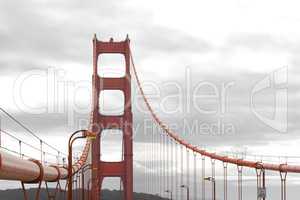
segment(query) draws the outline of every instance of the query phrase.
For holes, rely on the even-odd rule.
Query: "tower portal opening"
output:
[[[106,129],[101,132],[100,155],[100,157],[101,161],[108,162],[119,162],[124,160],[123,151],[123,131],[119,129]]]

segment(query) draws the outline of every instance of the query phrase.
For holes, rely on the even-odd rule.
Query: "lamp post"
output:
[[[215,178],[211,177],[207,177],[203,179],[206,181],[208,181],[212,182],[212,187],[213,185],[212,189],[212,192],[213,198],[211,199],[216,200],[216,183]]]
[[[72,153],[73,155],[72,151],[73,143],[78,139],[89,137],[95,137],[95,134],[87,131],[88,130],[79,130],[77,131],[76,131],[70,136],[68,144],[68,167],[67,165],[68,173],[68,186],[67,199],[69,200],[73,200],[73,186],[72,182],[73,176],[73,170],[72,157],[73,159]],[[75,136],[79,133],[83,133],[81,135],[77,136]]]
[[[173,192],[169,190],[166,190],[165,192],[170,194],[170,200],[173,200]]]
[[[86,171],[91,169],[91,164],[87,164],[89,165],[85,165],[82,169],[82,178],[81,176],[82,183],[82,187],[81,185],[82,189],[82,197],[81,195],[82,200],[84,200],[86,195],[85,194],[85,173]]]
[[[87,199],[89,200],[90,198],[90,191],[91,179],[89,179],[87,183]]]
[[[187,194],[187,198],[185,199],[189,200],[189,186],[185,185],[181,185],[181,188],[186,188]]]

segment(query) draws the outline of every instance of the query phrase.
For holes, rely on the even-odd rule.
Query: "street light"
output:
[[[203,179],[206,181],[208,181],[212,182],[212,196],[213,194],[212,199],[215,200],[216,200],[216,182],[215,178],[211,177],[207,177]]]
[[[164,191],[167,193],[170,193],[170,198],[171,196],[170,200],[173,200],[173,195],[172,191],[168,190]]]
[[[185,199],[189,200],[189,187],[186,185],[181,185],[181,188],[186,188],[187,194],[187,198]]]
[[[73,198],[73,186],[72,182],[73,176],[73,163],[72,163],[73,158],[72,151],[73,143],[78,139],[90,137],[92,138],[95,137],[95,133],[90,132],[86,130],[79,130],[77,131],[76,131],[70,136],[68,144],[68,167],[67,165],[68,173],[68,187],[67,198],[68,200],[72,200]],[[77,136],[75,136],[79,133],[83,133],[81,135]]]
[[[82,189],[82,198],[81,196],[82,200],[84,200],[86,195],[85,194],[85,173],[87,170],[91,170],[91,164],[89,164],[84,166],[83,166],[81,170],[82,171],[81,175],[83,176],[81,177],[82,183],[82,187],[81,185]]]

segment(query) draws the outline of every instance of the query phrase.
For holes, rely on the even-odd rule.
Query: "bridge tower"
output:
[[[132,127],[131,93],[130,57],[130,42],[128,36],[125,41],[115,42],[111,39],[107,42],[99,41],[95,35],[93,42],[93,92],[92,103],[91,130],[97,133],[97,137],[92,144],[92,183],[91,200],[99,200],[101,197],[101,192],[103,179],[107,177],[119,177],[123,185],[124,193],[123,200],[133,200],[133,160]],[[101,152],[101,135],[104,129],[120,129],[123,133],[123,159],[119,162],[105,162],[100,159]],[[124,94],[124,114],[117,116],[112,116],[102,115],[99,110],[99,97],[102,90],[121,90]],[[98,71],[101,70],[101,60],[99,60],[100,64],[98,66],[98,58],[100,54],[120,54],[124,55],[126,72],[124,77],[116,78],[99,77]]]

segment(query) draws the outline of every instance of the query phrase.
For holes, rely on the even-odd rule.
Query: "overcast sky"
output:
[[[233,0],[225,1],[157,1],[140,1],[136,0],[120,1],[105,1],[101,0],[85,2],[77,0],[64,1],[52,0],[10,1],[0,1],[0,89],[1,93],[0,106],[6,109],[41,136],[65,150],[67,139],[71,132],[80,127],[86,127],[90,109],[92,62],[92,37],[95,32],[100,40],[107,40],[111,37],[121,41],[129,34],[137,70],[156,113],[167,123],[173,126],[176,131],[193,144],[216,150],[243,150],[253,154],[300,155],[298,130],[299,126],[299,74],[300,31],[298,27],[300,18],[298,1]],[[133,106],[135,126],[140,128],[135,133],[136,148],[150,140],[143,134],[144,120],[151,116],[140,111],[142,103],[133,82]],[[15,132],[21,137],[25,137],[21,131],[13,126],[7,119],[2,118],[2,127]],[[212,131],[185,131],[194,124],[212,127]],[[109,99],[111,106],[120,100],[114,95]],[[106,151],[110,154],[117,147],[111,146]],[[112,137],[107,144],[117,142]],[[192,98],[198,95],[207,95],[196,99]],[[224,133],[228,126],[231,131]],[[138,154],[135,159],[140,162]]]

